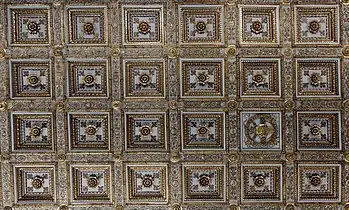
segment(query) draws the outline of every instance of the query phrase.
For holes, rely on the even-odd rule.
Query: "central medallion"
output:
[[[257,86],[261,86],[265,84],[264,81],[265,81],[264,77],[260,74],[256,74],[258,75],[254,75],[252,78],[253,82],[252,80],[252,83]]]
[[[94,29],[95,31],[93,23],[91,23],[87,22],[89,23],[84,23],[83,27],[83,31],[87,34],[89,35],[93,35],[94,33]]]
[[[27,80],[29,85],[34,87],[40,84],[40,80],[38,76],[34,75],[32,75],[28,77]]]
[[[250,142],[250,144],[260,144],[260,146],[264,146],[268,145],[268,146],[276,144],[277,138],[277,123],[275,119],[269,115],[267,114],[256,114],[256,115],[250,118],[246,121],[245,128],[245,135],[248,139],[248,142]]]
[[[97,128],[95,126],[91,125],[87,126],[87,128],[85,129],[85,133],[88,135],[95,135],[97,132]]]
[[[198,23],[197,21],[195,28],[196,26],[196,31],[200,34],[205,33],[205,31],[207,27],[205,22],[201,21],[199,21]]]
[[[139,24],[138,29],[140,33],[144,34],[145,35],[149,33],[150,33],[151,28],[149,24],[147,22],[143,21],[140,23]]]
[[[27,29],[29,30],[30,34],[35,34],[39,33],[40,29],[40,27],[38,23],[33,21],[32,22],[28,22],[27,25]]]
[[[32,128],[31,127],[30,135],[34,137],[36,137],[40,136],[41,132],[41,129],[39,127],[35,126]]]
[[[320,27],[320,25],[318,21],[314,20],[310,22],[308,26],[308,29],[310,33],[315,34],[319,31]]]
[[[199,128],[198,129],[198,133],[199,135],[203,135],[208,134],[209,130],[206,128],[208,127],[202,126]]]
[[[85,85],[93,85],[95,83],[95,79],[93,75],[86,75],[83,79]]]
[[[310,82],[312,86],[318,86],[322,79],[320,75],[315,73],[313,74],[311,74],[310,78]]]
[[[32,187],[36,189],[40,189],[43,185],[43,182],[41,178],[39,177],[35,177],[32,182]]]
[[[202,85],[205,85],[208,81],[209,78],[208,75],[203,72],[201,74],[200,72],[198,76],[197,74],[197,82]]]
[[[210,179],[207,174],[202,174],[199,179],[199,183],[201,187],[202,186],[205,187],[209,185],[210,181]]]
[[[148,126],[142,126],[140,129],[140,134],[144,136],[146,136],[152,133],[151,130],[152,129]]]
[[[87,183],[88,187],[94,188],[98,186],[99,182],[97,177],[95,175],[91,175],[89,178]]]
[[[321,130],[320,126],[316,125],[313,125],[310,129],[310,133],[315,136],[321,135]]]
[[[252,21],[251,30],[252,32],[256,34],[259,34],[263,32],[263,26],[261,22],[259,21],[254,21],[253,23]]]
[[[311,185],[315,186],[315,187],[320,185],[322,181],[321,180],[320,176],[316,175],[315,175],[311,177],[310,180]]]
[[[150,81],[151,83],[151,77],[147,74],[142,74],[141,76],[140,74],[139,80],[142,86],[146,86],[149,85]]]
[[[261,187],[265,185],[265,181],[266,182],[264,177],[262,176],[257,176],[254,181],[254,185],[258,187]]]
[[[144,177],[142,182],[143,186],[148,188],[152,186],[153,184],[153,178],[150,176],[146,176]]]
[[[267,124],[262,123],[258,125],[255,129],[256,129],[255,131],[257,135],[260,139],[262,144],[266,144],[267,142],[267,137],[271,135],[275,132],[275,129],[271,126],[270,126]]]

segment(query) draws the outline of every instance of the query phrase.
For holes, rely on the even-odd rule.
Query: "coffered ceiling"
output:
[[[42,210],[46,209],[75,210],[123,210],[230,210],[328,210],[349,209],[349,141],[347,128],[349,120],[349,1],[320,0],[110,0],[4,0],[0,5],[0,145],[1,162],[0,209]]]

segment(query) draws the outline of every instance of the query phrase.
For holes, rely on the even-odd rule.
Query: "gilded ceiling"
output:
[[[349,0],[207,0],[3,0],[0,6],[0,151],[1,156],[0,173],[0,209],[40,210],[220,210],[349,210],[349,133],[345,128],[349,126]]]

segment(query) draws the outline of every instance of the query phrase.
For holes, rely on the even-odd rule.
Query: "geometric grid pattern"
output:
[[[349,0],[309,0],[189,0],[183,1],[153,0],[91,1],[71,0],[7,0],[0,3],[0,175],[0,209],[51,210],[90,210],[94,209],[113,210],[162,210],[166,209],[201,210],[297,210],[349,210],[349,132],[345,128],[349,127]],[[214,134],[214,138],[199,138],[201,145],[185,144],[186,135],[194,135],[198,130],[182,123],[186,114],[190,115],[189,122],[214,123],[207,134]],[[127,124],[127,115],[135,116],[143,128],[143,136],[138,133],[142,128],[135,124]],[[71,126],[70,114],[79,116],[75,122],[86,122],[86,127]],[[88,143],[75,134],[90,133],[97,133],[88,137]],[[138,178],[129,176],[128,167],[135,168]],[[81,172],[77,179],[73,178],[72,166]],[[33,135],[37,135],[34,142],[22,137]],[[21,178],[18,168],[26,173]],[[191,175],[182,172],[187,168]],[[162,189],[156,189],[161,181]]]

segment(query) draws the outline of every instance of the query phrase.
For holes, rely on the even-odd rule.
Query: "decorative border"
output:
[[[224,38],[225,31],[224,20],[225,20],[224,13],[224,5],[209,5],[199,4],[197,5],[178,5],[178,22],[179,20],[178,29],[178,35],[179,43],[182,45],[223,45],[225,41]],[[208,9],[203,11],[213,11],[220,10],[220,17],[219,15],[220,20],[219,21],[220,23],[218,31],[222,32],[221,33],[219,37],[219,39],[222,41],[218,42],[213,42],[209,43],[205,42],[187,42],[182,39],[184,32],[184,25],[182,21],[182,8],[191,8],[195,9],[195,8],[199,9],[206,8]]]
[[[181,148],[184,152],[185,150],[190,151],[200,151],[198,150],[208,151],[215,150],[213,151],[220,150],[225,150],[226,148],[226,134],[225,127],[226,123],[225,116],[225,112],[181,112]],[[204,146],[196,145],[195,144],[194,148],[184,148],[184,140],[185,142],[184,135],[185,137],[183,125],[184,121],[183,116],[184,115],[186,114],[193,114],[207,116],[205,115],[209,116],[213,114],[221,115],[222,117],[222,122],[221,126],[222,132],[220,136],[222,143],[221,141],[222,148],[218,147],[210,148],[201,148]],[[195,146],[199,146],[200,147],[195,147]]]
[[[143,44],[152,45],[161,45],[165,43],[164,36],[165,38],[164,19],[164,6],[160,4],[158,5],[153,5],[147,4],[149,5],[122,5],[122,16],[121,14],[122,20],[122,44],[126,46],[129,45],[129,46],[134,45],[145,45]],[[159,34],[160,42],[134,42],[130,43],[125,40],[125,36],[129,35],[128,34],[128,27],[126,23],[128,21],[126,13],[127,8],[144,9],[151,9],[155,10],[155,9],[159,10],[160,16]]]

